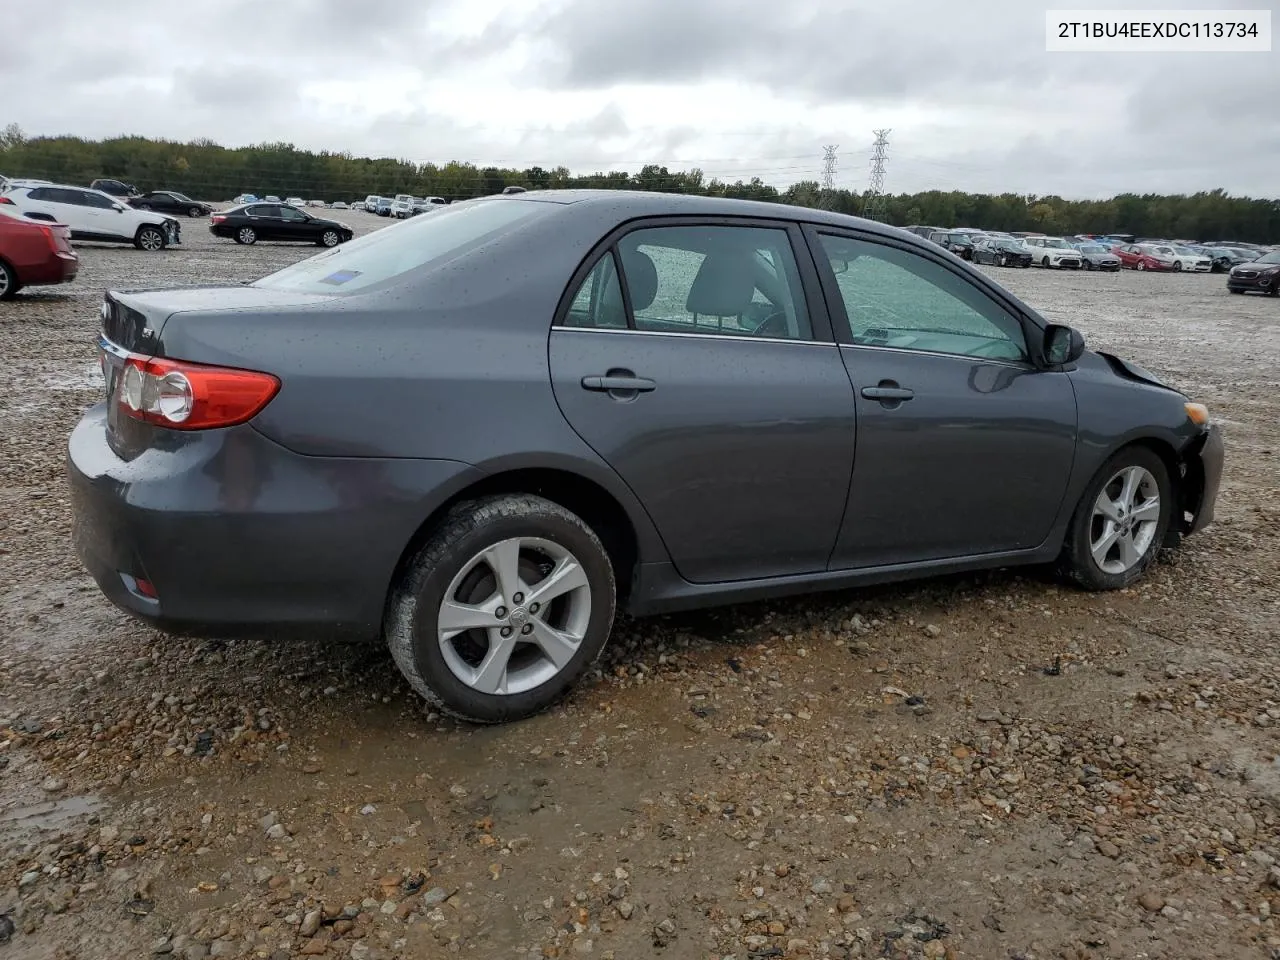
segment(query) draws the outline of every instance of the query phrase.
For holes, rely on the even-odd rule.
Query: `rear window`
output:
[[[325,294],[352,292],[403,274],[427,264],[460,255],[534,217],[547,215],[559,207],[555,204],[493,198],[485,198],[447,206],[428,217],[411,218],[398,225],[381,229],[287,267],[255,282],[253,286],[270,289]]]

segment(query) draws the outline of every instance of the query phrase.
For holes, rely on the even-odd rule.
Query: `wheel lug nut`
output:
[[[507,626],[503,626],[500,631],[500,635],[504,638],[511,636],[512,632],[512,628]]]
[[[514,603],[518,605],[523,602],[525,596],[521,593],[515,593],[512,599]]]
[[[536,602],[531,604],[529,609],[530,613],[536,614],[540,608],[540,604]]]
[[[525,635],[531,634],[533,630],[533,624],[527,624],[523,626],[521,632]]]
[[[506,617],[508,612],[505,607],[499,606],[495,611],[495,615],[498,619],[502,619]]]

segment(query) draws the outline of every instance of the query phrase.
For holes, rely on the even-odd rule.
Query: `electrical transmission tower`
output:
[[[889,129],[881,129],[873,131],[876,136],[871,164],[870,184],[865,203],[864,217],[873,220],[883,220],[885,213],[886,205],[883,191],[885,174],[886,148],[888,144]]]
[[[838,145],[828,145],[824,147],[823,170],[821,187],[824,192],[829,193],[835,189],[835,184],[837,165],[837,155]]]

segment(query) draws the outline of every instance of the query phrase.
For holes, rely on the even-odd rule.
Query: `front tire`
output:
[[[161,228],[153,226],[142,226],[137,232],[134,243],[137,249],[152,253],[161,251],[167,246],[168,240],[164,232]]]
[[[1181,260],[1175,260],[1172,269],[1176,272],[1181,272],[1183,268]]]
[[[1139,271],[1145,271],[1146,267],[1145,262],[1140,260],[1136,265],[1136,269]]]
[[[338,232],[334,230],[326,230],[322,235],[319,242],[323,247],[333,247],[337,245],[341,242],[341,238]]]
[[[195,207],[193,206],[188,209],[187,214],[190,218],[196,218],[202,216],[203,212],[201,208]]]
[[[1121,589],[1137,581],[1154,562],[1168,530],[1174,505],[1173,489],[1166,466],[1158,455],[1146,447],[1134,446],[1118,451],[1102,467],[1086,489],[1072,518],[1059,562],[1060,571],[1086,589],[1095,591]]]
[[[1041,264],[1045,269],[1050,268],[1050,259],[1047,255],[1042,258]]]
[[[395,588],[383,628],[392,657],[412,688],[432,705],[461,719],[482,723],[509,722],[536,714],[559,700],[598,657],[608,639],[615,613],[616,593],[613,565],[599,538],[579,517],[556,503],[531,495],[502,495],[460,505],[454,509],[413,558]]]

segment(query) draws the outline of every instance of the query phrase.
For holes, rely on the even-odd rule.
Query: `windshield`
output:
[[[1256,263],[1273,264],[1280,263],[1280,251],[1273,251],[1251,262]]]
[[[1084,243],[1079,246],[1080,250],[1085,253],[1099,254],[1107,252],[1107,248],[1100,244],[1092,243]]]
[[[428,263],[459,255],[533,217],[548,215],[559,206],[540,202],[485,198],[448,206],[433,216],[410,218],[402,224],[380,230],[287,267],[256,281],[251,285],[268,289],[327,294],[353,292],[405,273]]]

